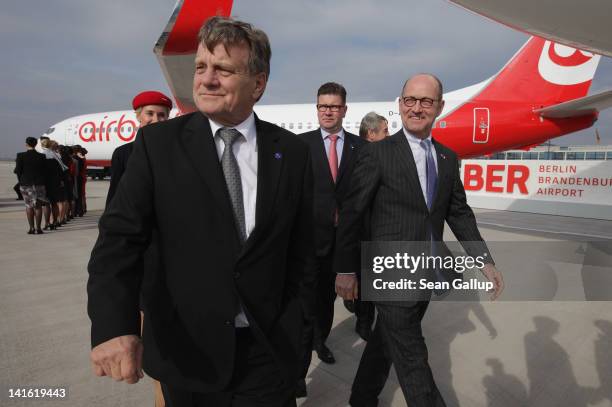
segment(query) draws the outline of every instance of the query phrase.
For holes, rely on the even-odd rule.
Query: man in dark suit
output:
[[[366,341],[369,340],[371,333],[371,326],[374,321],[375,311],[372,301],[363,301],[358,297],[353,300],[344,300],[344,305],[349,312],[354,313],[356,317],[356,323],[355,330],[362,339]],[[361,120],[359,132],[359,137],[368,142],[375,142],[383,140],[389,136],[388,127],[388,122],[386,118],[373,111],[366,114]],[[362,240],[369,240],[369,216],[365,215],[364,232],[362,236]]]
[[[167,120],[173,105],[171,99],[162,93],[157,91],[145,91],[140,93],[133,98],[132,105],[140,128],[150,124]],[[128,160],[132,152],[134,144],[130,142],[117,147],[113,152],[111,159],[111,179],[106,201],[106,206],[108,206],[117,189],[120,180],[127,166]]]
[[[317,261],[317,275],[315,309],[313,332],[313,346],[319,358],[326,363],[335,363],[335,358],[325,343],[330,333],[334,315],[335,287],[335,275],[332,266],[338,216],[349,185],[357,150],[364,142],[359,137],[344,130],[342,125],[347,109],[345,88],[338,83],[330,82],[322,85],[317,91],[317,114],[320,128],[302,135],[303,140],[308,143],[311,153],[314,178],[315,216],[314,226]],[[307,359],[306,370],[311,358],[306,354]]]
[[[358,291],[355,273],[360,267],[360,234],[364,215],[369,211],[370,240],[375,241],[396,241],[425,242],[429,245],[441,240],[445,220],[460,242],[480,242],[464,246],[470,256],[489,254],[478,230],[474,214],[466,202],[465,192],[459,174],[456,154],[430,137],[435,118],[443,111],[442,84],[434,75],[420,74],[409,79],[403,87],[398,105],[403,125],[402,130],[382,141],[364,146],[355,166],[352,184],[340,215],[334,266],[338,274],[336,284],[337,293],[347,300],[356,297]],[[377,324],[363,354],[353,386],[350,401],[351,406],[376,406],[378,393],[382,390],[392,362],[395,367],[400,384],[408,405],[415,407],[446,406],[438,390],[427,360],[427,350],[421,329],[421,322],[430,301],[376,302],[378,313]],[[503,290],[503,278],[491,262],[482,268],[483,274],[495,285],[494,300]],[[482,248],[477,253],[472,248]]]
[[[132,104],[140,129],[150,124],[161,122],[168,119],[173,105],[171,99],[163,93],[156,91],[143,91],[135,96],[132,101]],[[106,201],[106,207],[108,207],[116,191],[120,181],[126,169],[129,158],[133,150],[134,142],[129,142],[118,147],[113,151],[111,162],[111,179]],[[144,267],[155,267],[159,260],[157,247],[149,247],[145,253]],[[158,381],[153,380],[155,395],[155,407],[163,407],[164,403],[162,391]],[[141,312],[141,321],[145,319]],[[158,241],[154,237],[152,241]]]
[[[300,296],[302,278],[313,272],[314,248],[312,233],[312,177],[309,148],[294,134],[254,116],[253,107],[263,94],[267,83],[271,51],[266,34],[245,22],[213,16],[199,31],[193,89],[196,112],[140,129],[128,167],[114,197],[100,220],[100,234],[89,263],[88,310],[92,323],[92,360],[95,373],[134,383],[142,377],[140,361],[148,374],[161,382],[167,406],[294,406],[303,319]],[[157,237],[160,265],[151,271],[142,269],[142,255],[152,235]],[[145,313],[144,330],[141,343],[138,304],[141,281]],[[190,210],[176,209],[187,202]]]

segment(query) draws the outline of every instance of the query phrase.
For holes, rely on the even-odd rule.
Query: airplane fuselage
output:
[[[475,103],[470,101],[470,94],[478,89],[471,87],[445,95],[445,109],[434,125],[433,137],[453,150],[462,158],[485,155],[509,149],[538,144],[552,138],[590,127],[597,118],[595,114],[573,119],[545,119],[533,111],[540,106],[530,104],[493,101]],[[80,144],[88,150],[88,159],[91,166],[109,166],[112,153],[118,146],[133,141],[139,128],[133,111],[115,111],[73,117],[53,125],[46,135],[65,145]],[[319,128],[314,104],[255,105],[255,111],[261,119],[272,122],[297,134]],[[397,101],[389,102],[369,102],[349,103],[344,123],[345,130],[357,134],[362,117],[372,110],[387,118],[391,135],[401,129],[402,124]],[[171,112],[170,117],[176,117],[179,113],[176,109]],[[456,96],[468,96],[460,99]]]

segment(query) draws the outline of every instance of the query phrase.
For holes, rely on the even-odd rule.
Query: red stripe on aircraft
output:
[[[208,18],[216,15],[228,17],[230,14],[233,2],[232,0],[208,0],[204,1],[198,0],[185,0],[178,15],[175,24],[170,33],[163,51],[163,55],[172,55],[191,54],[196,52],[198,44],[197,41],[197,35],[200,27]]]

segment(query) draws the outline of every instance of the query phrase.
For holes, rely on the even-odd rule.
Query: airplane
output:
[[[445,106],[432,131],[433,137],[453,150],[462,158],[486,155],[509,149],[528,148],[553,138],[590,127],[597,119],[599,110],[612,105],[612,91],[586,97],[601,56],[532,36],[498,73],[480,83],[444,94]],[[194,57],[197,46],[197,32],[202,22],[212,15],[230,15],[231,1],[223,0],[200,2],[196,0],[181,0],[177,5],[154,50],[178,107],[171,112],[170,118],[195,110],[192,99],[191,80],[194,68]],[[52,125],[45,135],[67,145],[79,144],[88,149],[88,163],[90,167],[103,167],[105,175],[110,167],[110,158],[115,147],[134,140],[137,130],[137,122],[133,111],[114,111],[73,117]],[[314,104],[255,105],[255,111],[259,117],[299,134],[318,127],[316,111]],[[361,119],[368,112],[375,111],[388,119],[391,134],[401,128],[397,97],[394,101],[349,103],[344,125],[346,130],[357,133]]]
[[[526,33],[538,36],[579,49],[606,56],[612,57],[612,26],[609,22],[612,11],[612,2],[597,0],[557,0],[553,2],[540,0],[448,0],[467,10]]]

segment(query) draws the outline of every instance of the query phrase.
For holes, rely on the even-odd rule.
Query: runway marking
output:
[[[600,238],[598,239],[612,240],[612,236],[608,236],[589,234],[579,233],[575,232],[559,231],[549,230],[533,228],[520,227],[497,223],[487,222],[478,222],[479,225],[491,226],[495,226],[504,228],[520,230],[538,232],[555,234],[566,235],[571,235],[583,237]]]

